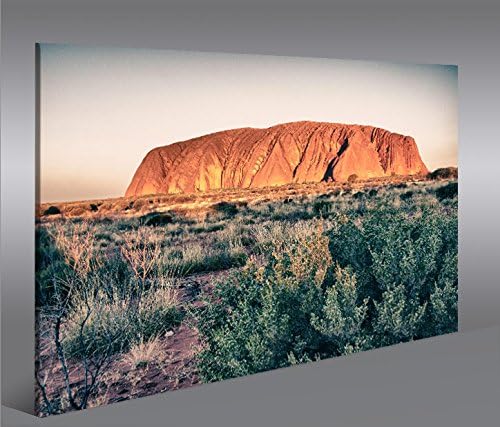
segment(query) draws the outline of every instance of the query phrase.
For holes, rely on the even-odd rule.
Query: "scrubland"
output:
[[[71,203],[40,206],[37,216],[36,296],[38,357],[36,362],[37,410],[42,415],[59,413],[240,376],[457,331],[458,186],[455,177],[441,177],[437,180],[396,178],[344,184],[309,184],[250,190],[239,190],[192,195],[170,195]]]

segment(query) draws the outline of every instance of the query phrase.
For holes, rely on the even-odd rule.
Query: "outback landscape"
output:
[[[57,414],[246,375],[453,332],[458,327],[458,170],[454,167],[427,170],[413,138],[371,126],[316,122],[293,122],[262,129],[244,128],[219,132],[150,150],[136,171],[122,198],[39,204],[36,211],[37,413],[44,415]]]

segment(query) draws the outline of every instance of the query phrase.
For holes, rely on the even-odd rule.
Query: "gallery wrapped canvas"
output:
[[[36,410],[40,417],[67,412],[387,346],[457,331],[458,269],[457,68],[453,66],[400,64],[362,61],[109,48],[43,44],[38,46],[39,136],[39,199],[36,211]]]

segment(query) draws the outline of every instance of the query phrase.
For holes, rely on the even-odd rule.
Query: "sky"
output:
[[[222,130],[244,127],[267,127],[280,123],[303,120],[372,125],[414,137],[423,160],[429,169],[457,165],[458,151],[458,76],[456,66],[403,64],[367,61],[193,52],[184,51],[88,47],[42,43],[40,68],[40,202],[86,200],[123,196],[133,175],[146,153],[153,148]]]

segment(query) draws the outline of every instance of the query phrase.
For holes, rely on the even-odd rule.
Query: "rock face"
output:
[[[136,172],[126,192],[126,196],[134,196],[163,193],[189,193],[228,188],[252,188],[297,183],[329,181],[346,181],[353,173],[360,179],[397,175],[415,175],[429,173],[420,156],[413,138],[370,126],[317,122],[294,122],[281,124],[264,129],[244,128],[223,131],[153,149],[145,157]]]

